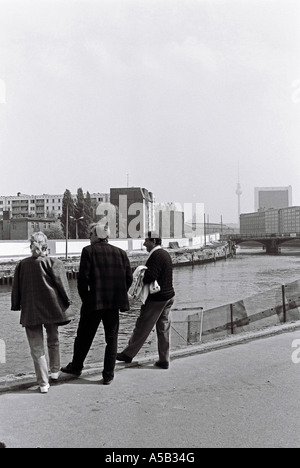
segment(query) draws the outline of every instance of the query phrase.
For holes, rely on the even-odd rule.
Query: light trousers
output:
[[[151,301],[147,300],[145,304],[141,308],[139,317],[138,317],[132,334],[126,347],[123,351],[123,353],[132,358],[137,354],[142,347],[155,325],[156,327],[159,361],[164,362],[169,362],[170,334],[170,330],[171,324],[169,316],[172,306],[174,302],[174,298],[171,299],[166,301]]]
[[[45,352],[44,343],[43,325],[38,325],[36,326],[26,327],[26,333],[31,352],[31,355],[33,359],[37,381],[39,386],[46,386],[49,381],[49,375],[48,364]],[[50,372],[55,373],[59,372],[60,368],[60,358],[59,337],[58,326],[55,324],[45,324],[44,326],[46,330]]]

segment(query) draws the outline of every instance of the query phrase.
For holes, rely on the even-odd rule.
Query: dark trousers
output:
[[[81,310],[80,319],[74,344],[74,351],[72,363],[74,368],[81,370],[101,321],[102,320],[104,329],[106,345],[104,359],[104,368],[102,374],[104,378],[110,378],[114,376],[114,371],[116,360],[118,339],[119,321],[119,309],[107,310],[90,310],[87,306],[82,305]]]
[[[123,353],[132,358],[137,354],[142,347],[154,326],[156,325],[159,361],[168,362],[169,360],[170,329],[171,325],[169,315],[174,301],[174,297],[166,301],[154,301],[146,300],[145,304],[142,305],[139,316],[136,321],[135,327],[129,340],[128,344],[123,351]]]

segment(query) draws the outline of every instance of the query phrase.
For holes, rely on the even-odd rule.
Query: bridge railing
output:
[[[259,232],[254,232],[250,234],[246,234],[242,233],[238,234],[223,234],[220,236],[220,240],[224,240],[226,241],[230,240],[234,241],[234,240],[243,238],[244,239],[254,240],[257,238],[264,238],[268,239],[277,238],[286,238],[291,240],[300,238],[300,232],[286,233],[267,233],[261,232],[257,231]]]

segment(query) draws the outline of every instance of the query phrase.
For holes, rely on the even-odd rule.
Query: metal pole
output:
[[[233,319],[233,306],[234,305],[230,304],[230,308],[231,324],[231,334],[234,334]]]
[[[67,203],[66,216],[66,249],[65,258],[67,261],[68,257],[68,217],[69,219],[68,210],[68,205]]]
[[[286,306],[285,289],[285,285],[282,285],[282,295],[283,311],[283,320],[285,324],[286,322]]]
[[[210,231],[209,218],[209,214],[207,214],[207,219],[206,228],[208,235],[208,241],[210,244]]]
[[[200,331],[199,342],[202,342],[202,338],[203,324],[203,308],[201,308],[201,316]]]

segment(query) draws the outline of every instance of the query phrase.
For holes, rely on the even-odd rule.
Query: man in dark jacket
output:
[[[169,366],[169,353],[170,325],[169,314],[174,301],[175,292],[173,286],[173,267],[171,258],[168,252],[161,247],[161,239],[158,234],[149,232],[144,244],[147,250],[150,254],[146,263],[146,268],[143,280],[144,284],[150,284],[156,280],[160,287],[160,291],[154,294],[149,294],[145,304],[142,305],[141,310],[134,329],[127,346],[122,352],[117,354],[117,360],[129,363],[142,347],[154,326],[156,325],[158,348],[159,359],[155,364],[156,366],[167,370]]]
[[[64,372],[77,375],[81,374],[84,362],[91,346],[99,325],[102,319],[105,334],[106,346],[104,359],[103,384],[108,385],[113,380],[117,351],[117,344],[119,325],[119,310],[129,310],[128,290],[132,282],[132,273],[128,257],[125,251],[108,243],[109,230],[95,223],[91,228],[90,237],[91,245],[84,248],[81,255],[78,279],[78,291],[82,301],[81,315],[74,346],[73,361],[60,370]]]

